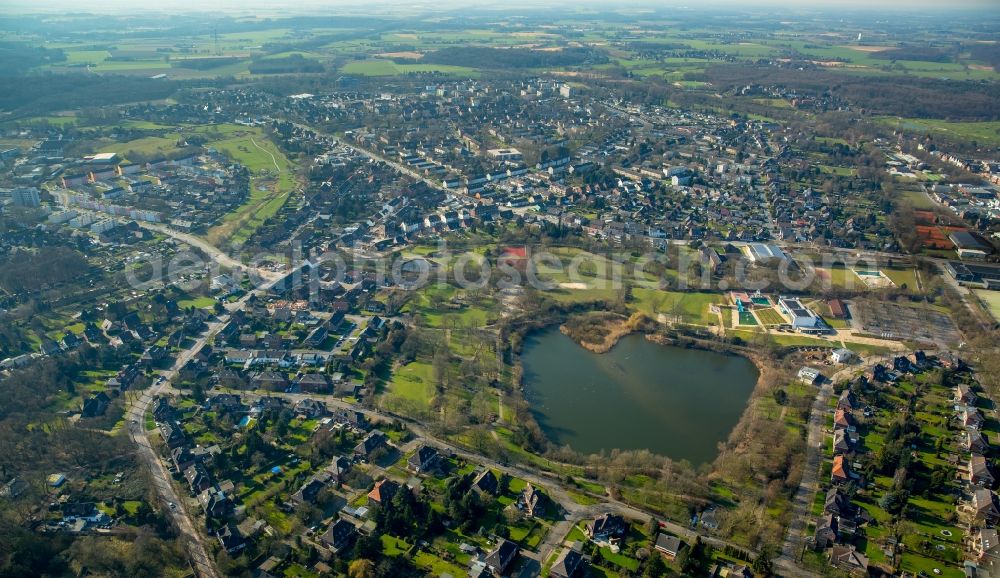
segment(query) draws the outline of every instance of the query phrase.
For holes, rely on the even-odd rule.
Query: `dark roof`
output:
[[[61,506],[61,511],[64,517],[86,517],[95,516],[97,513],[97,509],[94,502],[81,502],[77,503],[66,503]]]
[[[626,532],[628,525],[622,516],[607,513],[595,518],[593,523],[588,526],[592,536],[601,534],[614,535],[621,535]]]
[[[339,517],[338,520],[332,524],[322,537],[322,541],[335,549],[339,549],[349,544],[356,534],[356,529],[354,525]]]
[[[330,382],[329,378],[324,374],[318,373],[308,373],[299,378],[300,384],[329,386]]]
[[[676,536],[661,533],[657,537],[655,546],[657,550],[670,554],[676,555],[680,550],[683,545],[680,539]]]
[[[95,417],[103,414],[108,406],[110,399],[104,392],[99,392],[99,393],[86,399],[83,405],[82,412],[82,417]]]
[[[581,554],[572,548],[567,548],[559,555],[550,570],[550,575],[554,578],[573,578],[585,567],[585,563]]]
[[[361,454],[366,456],[379,447],[380,447],[386,443],[387,439],[384,433],[378,430],[372,430],[362,441],[358,443],[355,449],[355,454]]]
[[[828,492],[826,496],[824,508],[825,512],[839,516],[848,516],[852,509],[850,501],[847,495],[841,492],[839,488],[831,488]]]
[[[974,232],[966,231],[957,231],[948,236],[953,243],[959,249],[980,250],[990,253],[993,249],[991,244],[978,234]]]
[[[499,489],[499,481],[490,469],[487,468],[474,479],[473,487],[478,490],[486,493],[495,494]]]
[[[434,462],[438,457],[438,453],[437,449],[431,446],[423,445],[408,459],[408,464],[411,468],[422,470],[426,467]]]
[[[317,478],[312,478],[303,485],[296,494],[293,495],[293,499],[297,501],[311,503],[315,500],[319,493],[327,485]]]
[[[501,538],[496,547],[485,559],[486,564],[497,573],[501,574],[505,573],[519,552],[519,547],[514,543]]]

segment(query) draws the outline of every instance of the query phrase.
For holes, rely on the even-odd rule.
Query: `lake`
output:
[[[525,341],[521,357],[524,370],[525,395],[540,426],[550,440],[559,445],[568,444],[577,451],[591,453],[614,449],[645,449],[678,460],[684,459],[696,465],[715,460],[718,443],[726,440],[743,413],[760,374],[753,363],[744,357],[656,344],[639,335],[626,336],[609,352],[600,355],[587,351],[555,328],[530,335]]]

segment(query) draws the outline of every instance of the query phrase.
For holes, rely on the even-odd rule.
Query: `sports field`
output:
[[[787,320],[773,308],[766,309],[759,309],[754,312],[763,325],[777,325],[787,323]]]
[[[1000,321],[1000,291],[994,291],[982,289],[978,289],[974,292],[986,308],[993,316],[998,321]]]

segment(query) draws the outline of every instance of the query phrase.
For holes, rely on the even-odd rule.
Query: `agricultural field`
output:
[[[880,117],[878,122],[899,130],[905,131],[909,133],[928,134],[950,141],[975,141],[978,145],[994,147],[1000,146],[1000,121],[962,122],[950,122],[945,120],[927,119]]]

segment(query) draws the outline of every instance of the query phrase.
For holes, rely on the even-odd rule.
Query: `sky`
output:
[[[320,9],[345,9],[355,12],[387,13],[396,5],[405,5],[409,8],[425,8],[428,13],[438,9],[454,10],[466,6],[503,9],[520,8],[541,8],[547,6],[591,6],[607,10],[645,5],[663,8],[673,6],[686,8],[734,6],[748,8],[849,9],[894,9],[903,10],[924,9],[937,10],[958,8],[1000,10],[1000,0],[695,0],[671,0],[666,2],[651,0],[541,0],[410,0],[402,2],[390,0],[127,0],[106,0],[96,3],[82,4],[76,0],[0,0],[0,12],[7,13],[69,12],[82,13],[86,12],[130,14],[149,11],[175,13],[182,12],[231,12],[244,14],[257,11],[272,14],[283,12],[293,14]]]

